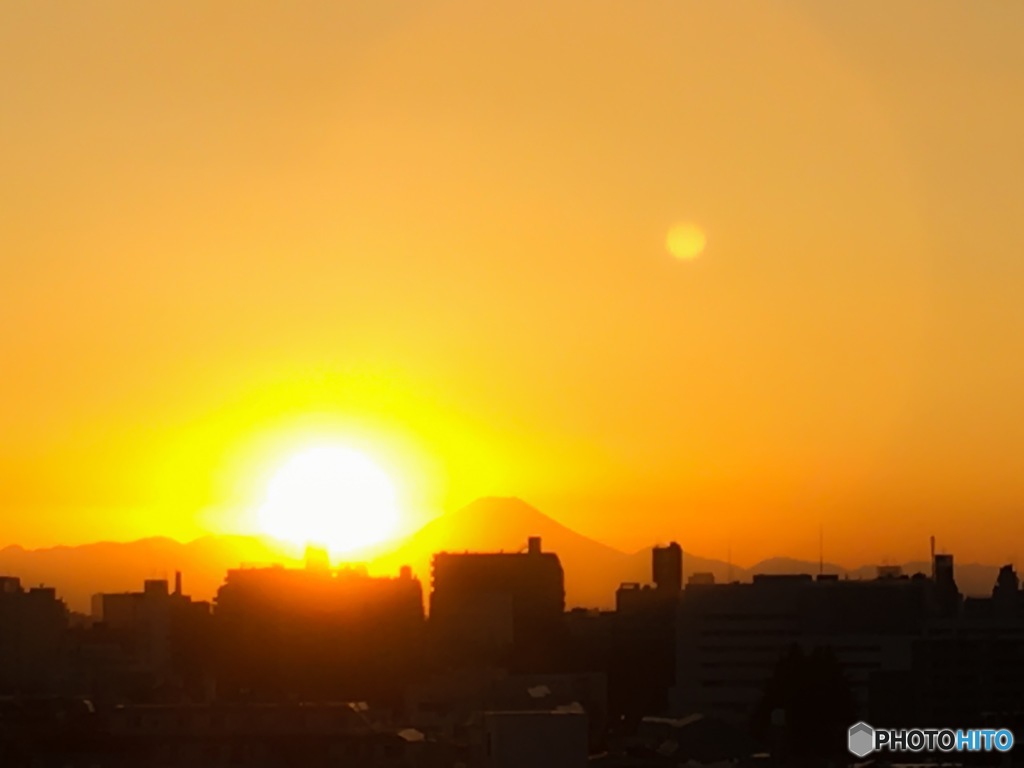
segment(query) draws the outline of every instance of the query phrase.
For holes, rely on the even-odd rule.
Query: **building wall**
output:
[[[539,542],[534,541],[527,553],[438,553],[433,559],[429,625],[431,654],[445,664],[479,663],[509,665],[522,671],[550,665],[561,652],[558,638],[561,633],[565,601],[564,574],[557,555],[540,551]]]
[[[38,588],[24,591],[17,578],[5,577],[0,580],[0,692],[48,692],[54,688],[64,673],[65,655],[65,638],[68,626],[68,616],[65,604],[57,598],[52,589]]]
[[[672,695],[675,714],[705,713],[738,723],[748,719],[759,701],[780,657],[795,644],[806,650],[830,646],[840,663],[861,713],[867,714],[872,677],[879,673],[911,670],[914,644],[925,628],[926,587],[921,583],[904,580],[861,582],[815,581],[809,577],[802,579],[763,579],[750,584],[688,585],[679,604],[676,637],[676,684]]]
[[[232,570],[219,591],[213,621],[219,689],[223,695],[298,696],[320,699],[326,697],[363,698],[399,696],[407,677],[417,668],[422,651],[423,611],[422,593],[419,581],[410,577],[374,578],[355,572],[335,573],[300,569],[268,568]]]

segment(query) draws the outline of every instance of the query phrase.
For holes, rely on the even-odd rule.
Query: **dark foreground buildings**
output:
[[[523,672],[555,667],[560,662],[562,619],[565,608],[564,572],[556,553],[543,552],[540,537],[529,538],[525,553],[438,553],[433,557],[429,628],[432,655],[443,665],[497,664]]]
[[[989,598],[963,597],[957,588],[952,556],[936,555],[931,574],[902,574],[897,567],[880,568],[876,579],[857,581],[822,575],[759,575],[750,583],[717,584],[710,575],[693,574],[683,588],[683,552],[675,543],[651,551],[651,585],[622,584],[614,611],[566,610],[563,569],[558,557],[532,538],[522,552],[437,554],[428,597],[407,568],[394,578],[374,578],[357,569],[332,570],[312,559],[306,569],[263,568],[231,570],[213,603],[195,602],[182,592],[181,581],[148,580],[139,592],[97,595],[91,616],[74,620],[52,589],[24,589],[15,577],[0,578],[0,766],[322,766],[516,768],[551,766],[673,766],[733,759],[745,764],[811,765],[846,762],[844,731],[856,718],[887,726],[1009,727],[1024,734],[1024,594],[1012,566],[1002,568]]]
[[[630,731],[644,715],[662,714],[668,711],[670,690],[676,675],[676,636],[677,610],[682,594],[682,549],[674,541],[666,547],[653,547],[651,562],[652,585],[622,584],[616,592],[616,609],[611,619],[611,641],[606,666],[609,678],[610,707],[613,714]]]
[[[272,701],[290,697],[313,701],[363,699],[398,702],[411,676],[421,663],[424,624],[423,597],[420,584],[406,567],[397,578],[373,578],[358,570],[331,571],[324,568],[289,569],[275,567],[231,570],[215,601],[213,637],[218,696],[231,700]]]
[[[67,671],[63,663],[66,640],[67,609],[52,589],[41,587],[24,590],[19,579],[14,577],[0,577],[0,691],[35,693],[54,691]]]
[[[89,692],[94,700],[102,703],[129,700],[141,702],[207,698],[211,695],[213,659],[210,653],[213,630],[210,603],[193,600],[182,592],[182,575],[177,573],[172,592],[167,581],[162,579],[145,580],[141,592],[105,593],[92,596],[92,611],[87,624],[75,627],[69,635],[68,646],[71,690]]]

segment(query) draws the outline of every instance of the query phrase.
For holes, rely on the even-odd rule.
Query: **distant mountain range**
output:
[[[246,563],[285,562],[269,542],[258,537],[232,536],[206,536],[185,544],[169,538],[149,538],[125,543],[103,542],[71,547],[65,546],[32,550],[13,545],[0,550],[0,575],[18,576],[25,587],[44,585],[54,587],[72,610],[88,613],[92,594],[99,592],[140,591],[144,579],[165,578],[173,582],[175,571],[182,572],[185,592],[197,599],[210,599],[223,581],[227,569]]]
[[[428,593],[430,586],[430,559],[434,552],[489,551],[515,552],[525,548],[527,537],[541,536],[543,550],[557,552],[565,570],[567,605],[606,608],[614,605],[614,593],[620,582],[650,582],[650,547],[630,555],[588,538],[564,526],[517,498],[485,498],[434,520],[367,565],[373,574],[395,574],[401,565],[410,565]],[[197,599],[212,599],[227,570],[248,563],[299,565],[280,556],[273,543],[256,536],[207,536],[185,544],[166,538],[151,538],[125,543],[105,543],[31,550],[12,545],[0,551],[0,575],[19,576],[26,587],[41,584],[54,587],[71,609],[88,613],[91,595],[97,593],[140,590],[144,578],[173,578],[175,570],[183,572],[185,592]],[[684,579],[697,572],[711,572],[717,581],[747,581],[757,573],[818,573],[819,563],[776,557],[745,568],[687,553],[684,546]],[[999,570],[996,565],[956,564],[956,578],[961,591],[969,595],[989,595]],[[822,570],[853,579],[875,577],[875,566],[863,566],[851,571],[827,562]],[[929,563],[915,562],[902,565],[905,573],[930,572]]]

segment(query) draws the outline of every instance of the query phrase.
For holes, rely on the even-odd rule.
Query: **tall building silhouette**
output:
[[[953,616],[959,612],[962,601],[962,597],[955,581],[954,564],[954,556],[950,554],[935,554],[933,561],[933,565],[935,589],[935,596],[938,611],[944,615]]]
[[[616,611],[612,618],[610,658],[608,662],[609,706],[614,717],[623,718],[631,729],[642,715],[667,713],[669,703],[669,692],[675,676],[675,628],[677,607],[682,585],[682,551],[679,543],[673,542],[663,547],[653,547],[651,555],[652,586],[625,582],[616,590]]]
[[[277,699],[295,696],[314,700],[399,697],[401,687],[418,662],[423,622],[423,601],[420,583],[407,569],[397,578],[375,578],[356,568],[333,571],[319,567],[295,569],[271,567],[230,570],[217,595],[214,614],[220,685],[224,695]]]
[[[92,596],[91,631],[75,633],[75,674],[86,689],[114,697],[125,696],[138,699],[140,690],[150,690],[150,697],[163,698],[178,696],[203,698],[209,685],[210,603],[203,601],[194,601],[182,591],[181,572],[175,574],[174,592],[165,579],[146,579],[140,592],[102,593]]]
[[[54,588],[34,587],[26,591],[17,577],[0,576],[0,693],[45,692],[54,687],[60,674],[68,620],[65,603],[57,597]]]
[[[680,545],[675,541],[663,547],[655,546],[652,552],[652,577],[657,590],[668,593],[677,594],[682,590],[683,578],[683,554]]]
[[[512,553],[438,553],[433,557],[429,620],[433,647],[437,656],[450,662],[474,659],[488,663],[502,663],[529,669],[543,663],[550,654],[560,627],[565,604],[564,573],[557,554],[542,551],[540,537],[530,537],[526,552]]]

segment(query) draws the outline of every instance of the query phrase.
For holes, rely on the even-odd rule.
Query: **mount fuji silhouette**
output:
[[[614,606],[616,588],[623,582],[647,583],[651,581],[650,548],[628,554],[587,537],[559,523],[518,498],[489,497],[476,500],[467,506],[432,521],[403,542],[391,553],[378,560],[377,564],[392,572],[402,564],[409,564],[425,583],[429,583],[430,559],[434,552],[495,551],[515,552],[525,550],[529,536],[541,537],[543,551],[555,552],[559,556],[565,575],[567,606],[610,608]],[[684,574],[708,570],[724,581],[729,570],[728,563],[688,555],[684,556]],[[733,568],[734,578],[742,578],[742,569]]]

